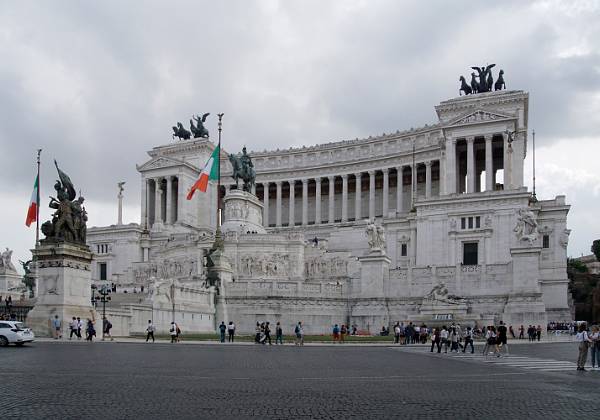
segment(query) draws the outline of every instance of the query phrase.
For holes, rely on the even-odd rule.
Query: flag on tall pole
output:
[[[191,200],[196,190],[198,190],[202,192],[206,192],[209,180],[219,180],[219,163],[218,161],[220,152],[220,148],[218,145],[213,151],[210,157],[201,172],[199,177],[191,188],[187,195],[187,200]]]
[[[38,196],[39,198],[39,178],[37,175],[34,184],[34,186],[28,210],[25,224],[28,228],[32,222],[37,221],[38,217],[39,201]]]

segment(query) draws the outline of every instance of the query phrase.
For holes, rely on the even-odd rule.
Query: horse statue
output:
[[[185,140],[190,139],[191,135],[189,131],[184,128],[181,122],[177,122],[177,126],[173,126],[172,128],[174,133],[173,132],[172,138],[178,137],[180,140],[185,139]]]
[[[506,87],[505,82],[503,76],[504,72],[502,69],[499,71],[499,75],[494,87],[496,91],[504,89],[506,89]]]
[[[461,92],[464,92],[466,96],[472,93],[472,90],[466,82],[465,78],[461,75],[459,79],[460,83],[461,81],[461,86],[459,90],[459,96],[463,95],[462,94]]]
[[[476,79],[477,77],[475,73],[473,71],[471,74],[471,80],[470,84],[471,84],[472,93],[475,94],[479,92],[479,84]]]
[[[479,86],[478,93],[491,91],[493,85],[487,83],[491,81],[493,84],[493,79],[491,75],[491,70],[496,64],[491,64],[486,67],[479,67],[473,66],[472,69],[478,72],[479,82]]]
[[[205,122],[210,113],[206,113],[201,116],[203,117],[193,115],[190,121],[190,129],[194,136],[194,138],[209,138],[209,131],[205,128],[203,123]],[[193,120],[196,121],[196,125],[194,125]]]
[[[254,186],[255,178],[256,174],[250,157],[246,154],[246,150],[244,146],[242,157],[238,157],[232,154],[229,154],[228,157],[233,169],[232,176],[236,182],[236,188],[239,188],[239,179],[241,178],[243,182],[243,191],[250,192],[253,184]]]

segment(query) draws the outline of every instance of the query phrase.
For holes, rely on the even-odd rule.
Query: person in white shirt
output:
[[[228,333],[228,342],[234,342],[235,326],[235,324],[231,321],[230,321],[227,327]]]
[[[79,316],[77,319],[77,333],[78,339],[79,341],[82,337],[81,330],[83,329],[84,323]]]
[[[449,344],[448,338],[449,334],[448,329],[447,331],[446,326],[443,326],[441,331],[440,333],[441,343],[443,347],[444,345],[444,353],[447,353]]]
[[[592,341],[589,337],[587,331],[587,327],[585,323],[581,323],[578,329],[578,332],[576,336],[576,340],[579,344],[579,352],[577,364],[577,371],[585,371],[585,364],[587,360],[588,348]]]
[[[69,339],[70,341],[72,339],[73,335],[78,336],[78,322],[75,316],[74,318],[73,316],[72,320],[69,325],[70,330],[70,334]]]
[[[171,339],[171,343],[175,343],[178,341],[177,332],[177,328],[178,330],[177,324],[173,321],[172,320],[171,324],[169,332],[170,332]]]
[[[155,340],[154,334],[155,328],[151,320],[148,320],[148,325],[146,329],[147,336],[146,337],[146,342],[148,342],[151,337],[154,344]]]

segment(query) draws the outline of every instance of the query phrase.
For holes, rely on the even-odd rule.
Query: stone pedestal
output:
[[[384,251],[379,249],[375,249],[365,256],[359,257],[359,261],[361,265],[361,277],[360,294],[364,297],[385,297],[385,286],[389,279],[389,268],[391,260],[386,255]]]
[[[218,283],[219,293],[216,300],[216,310],[214,319],[215,323],[214,327],[216,331],[216,327],[222,322],[229,323],[227,308],[226,295],[226,283],[231,283],[233,278],[233,271],[228,258],[224,254],[222,250],[217,249],[210,256],[213,266],[208,269],[209,278],[218,279]],[[238,320],[232,320],[235,322]]]
[[[10,295],[14,301],[17,297],[21,296],[22,291],[25,287],[22,282],[22,278],[16,271],[8,270],[4,270],[0,269],[0,294],[3,298],[2,304],[4,304],[4,299]]]
[[[503,321],[508,325],[512,325],[516,329],[522,324],[526,329],[529,324],[534,325],[541,325],[544,335],[546,329],[547,321],[546,308],[541,291],[539,280],[540,276],[539,271],[539,261],[541,248],[537,247],[517,247],[511,249],[512,264],[513,270],[513,286],[503,313]]]
[[[224,233],[234,231],[241,234],[252,233],[267,233],[263,226],[263,205],[255,195],[241,190],[230,190],[223,199],[224,213],[224,222],[222,223],[221,230]]]
[[[91,304],[91,275],[90,266],[92,255],[87,246],[70,243],[49,243],[41,245],[32,251],[38,262],[38,293],[36,304],[27,317],[27,323],[38,336],[51,336],[50,319],[57,315],[62,322],[63,335],[67,334],[69,321],[74,317],[79,317],[84,321],[89,318],[95,320],[97,335],[101,334],[101,325],[102,321]]]

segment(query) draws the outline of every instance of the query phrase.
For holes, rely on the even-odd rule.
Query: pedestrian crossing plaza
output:
[[[437,353],[437,351],[431,352],[429,347],[399,347],[395,348],[404,352],[416,353],[431,357],[442,358],[449,358],[460,361],[501,366],[518,369],[522,369],[534,372],[576,372],[577,365],[574,361],[558,360],[550,358],[529,356],[506,353],[504,348],[500,356],[491,351],[486,355],[483,354],[481,348],[477,348],[474,353],[460,351],[460,352]],[[596,371],[592,369],[591,365],[587,364],[584,369],[597,373],[600,377],[600,370]]]

